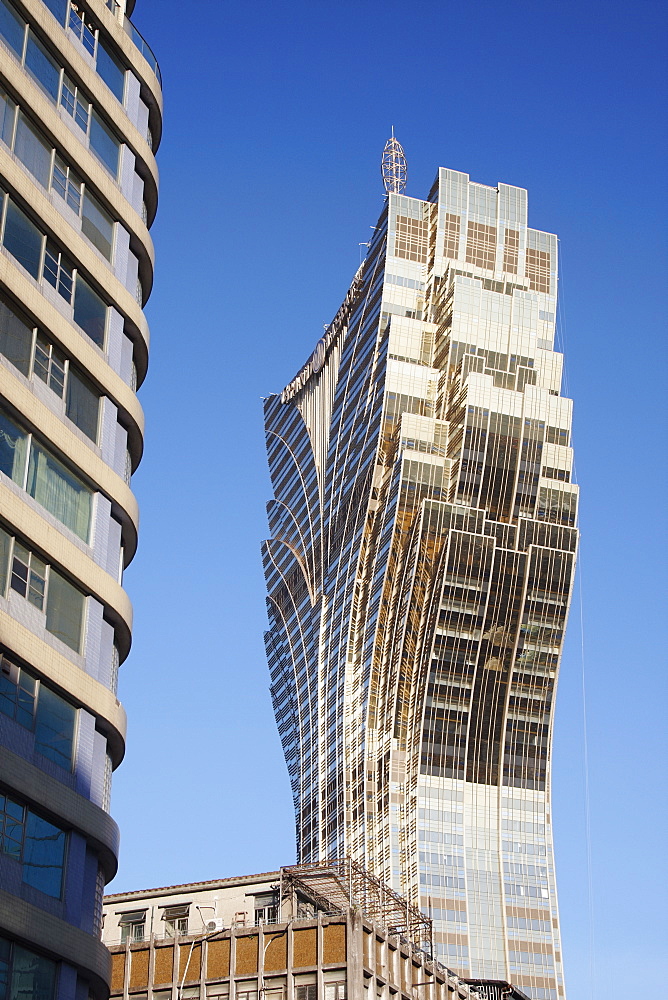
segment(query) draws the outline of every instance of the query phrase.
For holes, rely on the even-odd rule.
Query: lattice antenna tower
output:
[[[405,192],[407,180],[407,161],[403,148],[394,135],[394,130],[392,126],[392,136],[387,141],[383,151],[381,166],[381,173],[386,194],[397,193],[401,194]]]

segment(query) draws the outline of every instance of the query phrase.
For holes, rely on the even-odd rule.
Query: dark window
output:
[[[116,58],[112,55],[98,38],[97,59],[97,71],[100,76],[120,102],[123,102],[124,93],[125,71]]]
[[[16,944],[11,943],[0,936],[0,982],[2,986],[2,998],[8,1000],[54,1000],[56,980],[56,963]]]
[[[23,485],[27,439],[25,433],[18,428],[4,413],[0,411],[0,471],[4,473],[19,485]]]
[[[99,397],[88,381],[82,376],[70,364],[67,385],[66,414],[92,441],[96,442],[98,431]]]
[[[12,48],[18,57],[22,59],[25,30],[25,23],[20,18],[12,6],[4,0],[0,0],[0,34],[8,45]]]
[[[94,196],[86,190],[83,198],[82,229],[84,234],[103,255],[109,262],[112,256],[113,234],[113,221]]]
[[[18,121],[14,146],[14,152],[18,158],[44,188],[48,188],[51,170],[51,158],[52,148],[32,126],[21,112]]]
[[[31,31],[29,33],[25,61],[25,65],[54,101],[58,99],[60,80],[60,68],[37,40]]]
[[[103,301],[81,276],[77,275],[76,287],[74,301],[74,320],[98,346],[103,347],[104,343],[107,307]]]
[[[46,611],[46,628],[53,634],[76,652],[80,651],[82,635],[84,606],[85,599],[83,594],[51,567],[49,575],[49,586]]]
[[[32,341],[32,327],[0,298],[0,351],[23,375],[28,376],[29,372]]]
[[[7,210],[3,242],[6,248],[27,271],[36,279],[39,274],[43,236],[40,231],[16,205],[9,201],[7,206]]]
[[[76,715],[75,708],[48,688],[40,683],[35,726],[35,746],[39,752],[66,770],[71,769]]]
[[[91,117],[90,132],[90,147],[115,178],[117,176],[119,155],[119,141],[103,123],[94,110]]]
[[[0,89],[0,138],[6,145],[10,146],[12,141],[13,130],[16,107],[15,103]]]

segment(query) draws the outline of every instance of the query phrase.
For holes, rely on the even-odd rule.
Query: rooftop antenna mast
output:
[[[405,192],[407,180],[407,161],[402,147],[394,135],[394,129],[392,125],[392,136],[386,143],[383,152],[381,164],[381,173],[386,194],[393,193],[401,194]]]

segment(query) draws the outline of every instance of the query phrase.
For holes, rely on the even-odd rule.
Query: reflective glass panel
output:
[[[124,91],[125,71],[116,58],[108,51],[103,42],[98,39],[97,58],[97,72],[120,102],[123,102]]]
[[[0,34],[4,40],[14,51],[19,58],[22,58],[25,29],[25,23],[18,15],[13,6],[4,0],[0,0]]]
[[[97,442],[99,405],[99,396],[88,382],[70,365],[68,378],[66,409],[67,416],[93,441]]]
[[[52,633],[76,652],[80,651],[82,634],[84,603],[84,595],[51,567],[49,575],[49,585],[46,612],[46,628]]]
[[[9,201],[8,204],[3,242],[6,248],[16,259],[34,278],[38,278],[41,259],[42,242],[43,238],[41,232],[13,202]]]
[[[32,327],[24,320],[5,302],[0,299],[0,351],[24,376],[28,376],[32,343]]]
[[[97,345],[103,348],[104,344],[107,306],[79,273],[77,276],[74,303],[74,320]]]
[[[75,708],[41,683],[39,693],[35,725],[35,746],[38,751],[68,771],[71,767],[76,714]]]
[[[65,832],[32,812],[28,811],[23,852],[23,881],[53,897],[59,898],[61,894],[66,838]]]
[[[97,113],[93,110],[90,126],[90,146],[102,162],[109,170],[115,178],[117,176],[120,145],[118,140],[102,122]]]
[[[25,60],[25,65],[45,90],[55,101],[58,97],[60,80],[60,69],[56,63],[37,40],[30,30],[28,37]]]
[[[21,430],[8,418],[4,412],[0,411],[0,470],[8,476],[19,485],[23,486],[27,440],[26,434]]]
[[[14,148],[14,152],[18,158],[44,188],[48,188],[51,170],[52,147],[33,127],[21,112],[19,113]]]
[[[112,256],[113,236],[113,221],[94,196],[86,190],[84,194],[82,218],[82,231],[98,250],[110,261]]]

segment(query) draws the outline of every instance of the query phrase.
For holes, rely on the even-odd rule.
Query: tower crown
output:
[[[403,148],[394,135],[394,131],[392,127],[392,135],[387,141],[383,151],[381,163],[381,171],[385,193],[405,193],[407,178],[407,161]]]

